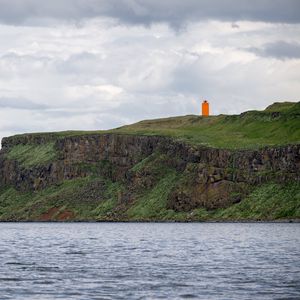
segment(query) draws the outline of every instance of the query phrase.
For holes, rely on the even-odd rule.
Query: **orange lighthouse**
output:
[[[209,105],[208,101],[204,100],[202,104],[202,116],[209,116]]]

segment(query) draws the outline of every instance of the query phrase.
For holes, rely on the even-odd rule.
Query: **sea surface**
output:
[[[0,299],[40,299],[184,299],[252,299],[300,299],[300,224],[278,223],[0,223]]]

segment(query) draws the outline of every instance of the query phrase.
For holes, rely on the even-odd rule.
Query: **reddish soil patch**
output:
[[[62,221],[68,220],[73,218],[74,217],[74,213],[71,211],[66,211],[68,210],[64,211],[58,214],[60,215],[57,216],[57,220]]]
[[[62,208],[58,207],[52,207],[54,208],[50,208],[47,212],[42,214],[39,219],[41,221],[54,221],[52,220],[63,221],[68,220],[74,218],[75,214],[71,211],[66,210],[64,211],[59,212],[59,210]]]
[[[48,221],[52,220],[54,215],[59,211],[59,208],[56,207],[52,207],[54,208],[50,208],[46,213],[44,213],[40,216],[40,220],[43,221]]]

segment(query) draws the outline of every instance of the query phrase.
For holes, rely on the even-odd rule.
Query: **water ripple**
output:
[[[197,224],[123,223],[81,223],[77,224],[43,223],[0,223],[0,300],[71,299],[85,300],[102,299],[236,299],[242,300],[255,299],[300,299],[300,264],[299,260],[300,238],[300,224],[241,224],[201,223]]]

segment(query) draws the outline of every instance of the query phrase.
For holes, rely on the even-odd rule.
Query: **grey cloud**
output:
[[[158,22],[165,22],[169,24],[173,27],[179,27],[184,23],[212,19],[231,21],[247,20],[273,22],[294,23],[300,23],[300,0],[241,0],[172,0],[112,0],[108,1],[104,0],[53,0],[49,1],[31,0],[0,0],[0,21],[4,23],[14,24],[33,23],[42,23],[49,19],[80,22],[81,20],[101,16],[114,18],[123,23],[147,25]]]
[[[248,49],[249,51],[254,53],[257,55],[264,57],[271,57],[276,58],[281,60],[290,59],[299,59],[300,57],[300,44],[298,43],[290,43],[283,41],[277,41],[277,42],[265,44],[262,48],[252,48]]]
[[[31,101],[27,99],[20,98],[2,97],[0,99],[0,108],[10,108],[17,109],[36,110],[40,110],[45,109],[48,107],[46,105],[38,104]]]
[[[172,75],[172,80],[169,87],[170,89],[179,93],[192,94],[205,95],[209,95],[211,88],[211,86],[215,86],[215,77],[211,75],[204,71],[204,67],[202,67],[199,61],[191,65],[183,65],[177,66]]]
[[[232,22],[231,27],[237,29],[241,27],[237,24],[235,23],[234,22],[233,24]]]

